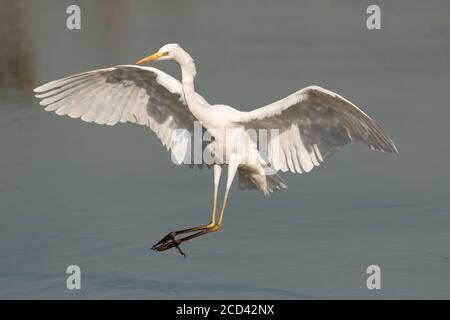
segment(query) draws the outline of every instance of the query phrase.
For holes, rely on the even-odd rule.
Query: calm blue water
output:
[[[296,2],[224,1],[173,1],[82,1],[82,31],[68,31],[65,27],[67,1],[1,1],[0,106],[0,298],[62,298],[67,299],[142,298],[147,299],[248,298],[299,299],[366,298],[450,298],[450,199],[449,195],[450,125],[450,42],[449,4],[445,1],[382,1],[382,30],[369,32],[365,26],[367,1],[310,1]],[[211,102],[229,104],[244,110],[262,106],[313,83],[345,95],[379,121],[396,142],[400,155],[371,152],[362,144],[349,145],[308,175],[284,175],[290,189],[267,197],[233,188],[222,231],[185,244],[186,260],[173,250],[162,254],[148,250],[167,231],[208,222],[212,195],[212,172],[175,166],[155,135],[145,128],[131,125],[103,127],[44,112],[30,92],[33,86],[68,75],[105,66],[131,63],[169,42],[178,42],[196,58],[198,71],[197,90]],[[82,269],[82,291],[67,291],[65,268],[74,263]],[[373,264],[381,266],[381,290],[366,289],[366,266]],[[156,65],[178,77],[178,69],[172,62]]]

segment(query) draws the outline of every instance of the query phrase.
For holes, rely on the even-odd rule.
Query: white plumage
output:
[[[179,248],[180,243],[206,233],[218,230],[222,223],[223,213],[234,176],[238,172],[240,189],[258,189],[264,194],[288,187],[275,171],[299,173],[309,172],[347,143],[354,141],[364,141],[370,149],[396,153],[397,149],[392,141],[375,121],[348,100],[335,93],[317,86],[310,86],[267,106],[245,113],[225,105],[211,105],[195,91],[194,84],[196,69],[192,57],[177,44],[169,44],[164,46],[155,54],[141,60],[138,64],[156,60],[176,60],[182,69],[182,83],[158,69],[131,65],[125,65],[91,71],[48,83],[34,90],[45,110],[99,124],[114,125],[118,123],[130,122],[150,127],[167,149],[171,150],[176,163],[203,165],[195,162],[195,144],[200,145],[202,154],[206,151],[211,155],[212,163],[205,163],[214,166],[214,199],[211,221],[208,225],[169,233],[152,248],[161,251],[174,247]],[[217,192],[222,167],[225,163],[229,166],[227,183],[223,202],[217,224],[216,219]],[[265,153],[261,148],[261,136],[248,133],[253,130],[257,132],[266,131]],[[182,239],[175,239],[176,234],[198,232]],[[203,136],[205,132],[213,137],[213,141],[204,141]],[[195,130],[195,120],[200,122],[200,135]],[[243,143],[247,148],[239,148]]]
[[[193,133],[193,126],[195,119],[187,107],[180,82],[169,75],[157,69],[128,65],[96,70],[84,73],[48,83],[35,89],[36,97],[42,99],[40,104],[46,106],[45,111],[53,111],[60,116],[67,115],[72,118],[80,118],[84,121],[112,126],[121,123],[129,122],[150,127],[156,134],[163,144],[169,150],[173,147],[172,134],[175,129],[186,129]],[[204,98],[198,96],[199,100]]]

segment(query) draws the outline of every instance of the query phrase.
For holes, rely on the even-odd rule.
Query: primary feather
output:
[[[317,86],[309,86],[283,99],[261,108],[246,113],[241,124],[248,128],[259,129],[266,129],[268,134],[268,158],[276,170],[296,172],[298,173],[309,172],[313,167],[318,165],[346,144],[352,141],[364,141],[371,149],[397,153],[397,149],[392,141],[384,131],[377,123],[348,100],[335,93]]]
[[[35,89],[36,97],[42,99],[40,104],[46,107],[45,111],[52,111],[61,116],[66,115],[73,118],[80,118],[84,121],[112,126],[121,123],[129,122],[150,127],[168,150],[171,150],[179,163],[193,164],[191,151],[194,137],[194,123],[195,119],[188,107],[183,95],[182,86],[180,82],[166,73],[154,68],[122,65],[110,68],[96,70],[68,77],[48,83]],[[198,99],[205,100],[198,94]]]

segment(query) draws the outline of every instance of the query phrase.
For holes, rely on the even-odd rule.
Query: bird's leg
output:
[[[185,229],[190,231],[182,232],[186,230],[182,230],[181,234],[182,233],[195,231],[199,231],[198,232],[180,239],[175,239],[175,236],[180,233],[173,234],[167,239],[163,238],[164,242],[158,242],[154,247],[153,245],[152,250],[163,251],[176,247],[182,255],[185,255],[179,246],[182,243],[193,239],[206,234],[220,230],[223,218],[224,211],[227,203],[229,191],[231,187],[234,177],[237,171],[238,165],[240,163],[230,161],[228,169],[228,175],[226,189],[218,221],[219,222],[215,223],[215,216],[214,214],[210,224],[206,226],[202,227],[187,229]],[[217,198],[217,194],[215,190],[215,197],[213,205],[213,208],[215,212]]]
[[[216,164],[214,167],[214,193],[212,209],[210,223],[206,225],[191,228],[175,231],[170,232],[159,241],[151,248],[154,250],[161,251],[166,250],[173,247],[177,247],[181,254],[185,255],[181,250],[178,245],[180,240],[174,239],[177,235],[199,231],[199,232],[195,234],[196,236],[192,235],[183,239],[186,241],[204,234],[215,231],[217,230],[216,225],[216,217],[218,192],[219,184],[221,173],[221,166]],[[163,246],[166,244],[170,244],[170,246]]]
[[[228,169],[228,173],[226,189],[225,191],[221,209],[220,212],[217,225],[218,225],[220,229],[223,219],[224,212],[228,199],[228,195],[239,164],[237,161],[232,161],[235,159],[231,158],[230,161]]]

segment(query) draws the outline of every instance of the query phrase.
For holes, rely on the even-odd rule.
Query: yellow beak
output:
[[[158,52],[141,59],[135,63],[139,65],[142,64],[147,63],[158,59],[159,58],[164,55],[164,53]]]

